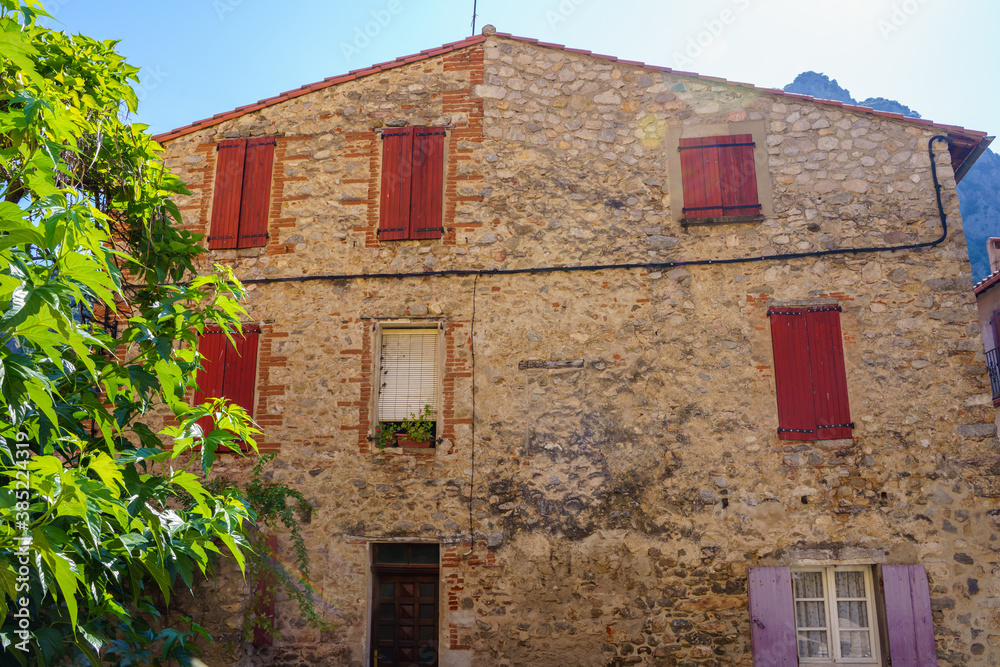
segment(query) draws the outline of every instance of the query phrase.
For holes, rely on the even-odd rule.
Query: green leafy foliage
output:
[[[210,575],[217,555],[230,554],[242,568],[255,515],[237,488],[206,488],[202,482],[221,448],[239,452],[241,440],[255,447],[256,428],[243,410],[216,399],[200,406],[189,403],[198,367],[197,336],[211,323],[238,332],[244,290],[227,268],[189,281],[200,238],[178,227],[179,211],[169,198],[188,190],[158,162],[162,151],[143,126],[126,121],[136,107],[137,70],[115,52],[115,43],[55,32],[36,23],[45,12],[36,0],[0,0],[0,519],[0,644],[7,664],[189,664],[195,638],[205,632],[187,618],[174,627],[163,619],[156,604],[168,603],[176,586],[191,586],[195,577]],[[208,415],[221,427],[204,434],[197,422]]]
[[[414,442],[424,442],[430,440],[434,433],[435,423],[433,417],[433,413],[429,405],[425,405],[423,409],[419,415],[412,413],[407,420],[392,422],[381,422],[376,430],[376,443],[381,450],[388,446],[395,446],[397,434],[402,434]]]
[[[237,481],[224,477],[216,477],[206,485],[211,492],[222,493],[228,489],[239,488],[246,500],[247,504],[256,517],[258,528],[267,527],[274,531],[282,529],[288,533],[293,557],[290,568],[282,567],[267,551],[263,534],[259,532],[250,534],[249,541],[252,548],[248,557],[247,574],[251,582],[265,577],[278,583],[288,598],[297,602],[300,615],[310,627],[321,629],[333,627],[315,606],[316,591],[311,582],[308,552],[301,529],[303,516],[307,522],[311,516],[312,506],[298,490],[272,480],[273,471],[267,468],[276,455],[266,453],[255,463],[247,481],[241,485]],[[251,639],[254,628],[262,629],[276,638],[281,637],[269,619],[258,612],[258,601],[252,598],[244,618],[244,639]]]

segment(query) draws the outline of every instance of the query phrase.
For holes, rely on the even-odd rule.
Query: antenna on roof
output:
[[[473,6],[472,27],[472,36],[475,36],[476,32],[476,12],[477,0],[474,0]]]

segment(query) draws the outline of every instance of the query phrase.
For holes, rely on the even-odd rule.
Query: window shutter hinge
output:
[[[778,433],[788,432],[789,433],[813,433],[813,429],[798,429],[780,428],[780,426],[777,430]]]
[[[443,227],[438,227],[434,228],[418,228],[412,231],[416,232],[438,231],[443,233],[445,231]]]
[[[391,232],[399,232],[406,231],[406,229],[404,228],[393,228],[389,229],[378,229],[376,233]]]
[[[849,423],[828,425],[817,425],[816,429],[822,429],[843,428],[848,427],[853,429],[855,426],[854,421]]]

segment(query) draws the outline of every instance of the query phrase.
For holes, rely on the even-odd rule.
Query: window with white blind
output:
[[[829,665],[834,664],[879,665],[877,629],[871,568],[864,566],[834,566],[812,568],[792,569],[792,575],[798,654],[801,664]]]
[[[437,433],[437,426],[440,416],[439,402],[441,365],[441,335],[439,328],[397,328],[381,327],[378,364],[378,379],[376,413],[380,429],[390,425],[397,426],[407,421],[418,420],[433,422],[432,445]]]

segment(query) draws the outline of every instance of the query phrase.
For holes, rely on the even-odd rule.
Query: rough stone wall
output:
[[[273,479],[296,484],[316,506],[306,529],[316,583],[336,629],[321,634],[302,627],[290,602],[279,599],[280,644],[244,661],[260,664],[367,664],[370,586],[369,541],[411,538],[442,542],[441,661],[449,665],[751,664],[745,568],[817,560],[924,564],[929,572],[939,659],[945,665],[1000,663],[1000,586],[996,582],[996,433],[951,164],[943,150],[937,162],[950,229],[947,241],[932,249],[709,266],[531,274],[250,284],[249,317],[272,327],[261,335],[273,359],[256,405],[269,448],[279,451]],[[181,205],[190,228],[204,230],[210,215],[215,140],[228,137],[278,134],[269,244],[264,250],[212,251],[205,260],[232,263],[241,279],[451,269],[482,269],[722,258],[929,241],[940,233],[926,147],[934,128],[493,37],[481,45],[317,92],[169,142],[167,164],[195,190]],[[759,223],[685,228],[670,216],[665,139],[669,125],[765,121],[775,215]],[[377,451],[367,440],[372,324],[379,318],[444,320],[452,402],[443,445],[427,452]],[[811,443],[778,441],[768,304],[840,303],[854,438]],[[378,243],[379,150],[374,128],[404,123],[448,125],[445,239]],[[223,586],[208,582],[187,608],[220,636],[212,660],[229,665],[241,608],[238,579],[228,572]],[[581,368],[517,370],[524,360],[584,360]],[[224,458],[220,471],[238,474],[247,464]],[[470,511],[476,540],[469,556]]]

